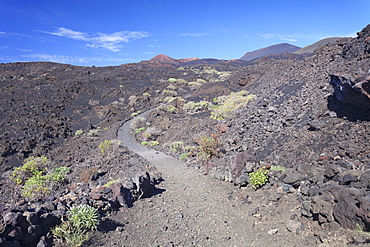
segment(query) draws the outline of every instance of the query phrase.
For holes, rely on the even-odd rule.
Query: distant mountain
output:
[[[304,54],[312,54],[317,47],[322,46],[329,44],[334,43],[343,38],[339,37],[331,37],[333,38],[329,38],[323,39],[318,41],[313,44],[309,45],[294,52],[292,53],[295,54],[299,55]]]
[[[163,63],[170,64],[178,66],[183,63],[195,60],[199,60],[199,58],[193,58],[179,59],[175,59],[170,57],[166,55],[160,54],[162,55],[158,55],[150,59],[149,62],[158,62]]]
[[[284,43],[281,44],[273,45],[250,52],[248,52],[243,56],[239,59],[245,61],[250,61],[255,59],[258,58],[270,55],[280,54],[287,53],[292,53],[302,48],[290,44]]]
[[[139,63],[151,66],[173,67],[184,66],[186,66],[191,65],[189,66],[198,65],[207,65],[223,64],[238,65],[245,66],[251,63],[249,62],[236,59],[228,60],[213,59],[213,58],[200,59],[196,57],[195,58],[175,59],[170,57],[166,55],[161,54],[156,56],[152,58],[148,61],[143,61]]]

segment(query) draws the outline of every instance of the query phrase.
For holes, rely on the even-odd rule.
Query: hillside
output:
[[[329,44],[334,43],[343,38],[337,37],[334,37],[330,38],[326,38],[318,41],[313,44],[309,45],[298,50],[292,53],[295,54],[299,55],[304,54],[312,54],[317,47],[322,46]]]
[[[370,154],[370,133],[368,124],[370,120],[369,76],[370,52],[370,24],[354,38],[343,39],[315,50],[312,56],[298,58],[294,56],[269,56],[244,66],[237,61],[181,66],[174,64],[180,61],[161,55],[157,60],[111,67],[82,67],[51,63],[22,63],[0,64],[0,160],[1,164],[0,195],[0,246],[65,246],[66,242],[51,233],[51,229],[66,220],[71,209],[77,205],[86,204],[98,209],[101,221],[96,231],[90,232],[86,246],[367,246],[370,240],[366,231],[370,231]],[[11,178],[14,168],[33,156],[44,156],[48,161],[36,175],[29,171],[18,176],[20,183]],[[51,179],[56,166],[71,169],[60,183]]]
[[[280,54],[287,53],[292,53],[302,48],[296,46],[285,43],[280,44],[274,45],[259,49],[254,51],[248,52],[241,57],[240,60],[247,61],[251,61],[258,58],[270,55]]]
[[[196,58],[175,59],[170,57],[166,55],[158,55],[148,60],[150,61],[142,61],[140,64],[146,65],[154,67],[155,66],[176,67],[183,66],[187,66],[208,65],[221,65],[230,64],[242,66],[245,66],[251,63],[244,61],[236,59],[228,60],[224,60],[209,58],[202,59]]]

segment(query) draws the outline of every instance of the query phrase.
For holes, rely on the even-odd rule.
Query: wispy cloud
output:
[[[45,32],[47,33],[58,36],[65,37],[77,40],[87,41],[89,40],[87,36],[87,34],[69,29],[61,27],[55,32]]]
[[[184,36],[195,37],[199,37],[207,35],[206,33],[182,33],[178,35],[180,36]]]
[[[134,40],[151,36],[151,34],[147,32],[143,31],[123,31],[112,33],[114,34],[96,33],[95,35],[91,36],[86,33],[81,32],[62,27],[60,27],[54,32],[45,32],[57,36],[64,37],[80,41],[89,42],[85,45],[88,47],[95,48],[101,48],[116,52],[121,50],[121,44],[130,42]]]
[[[284,34],[270,33],[266,33],[264,34],[260,34],[259,36],[265,39],[279,39],[285,41],[295,42],[299,40],[297,39],[307,39],[307,38],[311,39],[316,37],[308,35],[292,34]]]
[[[295,42],[299,40],[300,39],[321,40],[322,39],[334,37],[356,37],[357,35],[356,33],[352,33],[345,35],[342,34],[338,35],[333,35],[327,34],[323,35],[313,34],[286,34],[270,33],[266,33],[264,34],[258,34],[259,37],[266,39],[278,39],[286,41]]]
[[[22,58],[26,58],[27,60],[32,59],[36,61],[45,61],[58,63],[62,63],[80,65],[91,65],[95,63],[103,62],[114,63],[118,64],[123,63],[132,62],[133,60],[134,59],[125,58],[103,57],[83,57],[73,56],[57,55],[53,55],[42,53],[36,54],[38,53],[35,53],[31,54],[21,55]]]
[[[5,37],[14,36],[29,37],[28,35],[21,34],[17,33],[9,32],[0,31],[0,37]]]

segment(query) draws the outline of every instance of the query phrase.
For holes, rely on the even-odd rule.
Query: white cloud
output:
[[[16,50],[24,52],[32,52],[33,50],[28,49],[16,48]]]
[[[295,42],[299,40],[297,39],[313,39],[318,38],[312,35],[308,35],[292,34],[284,34],[270,33],[266,33],[264,34],[260,34],[259,36],[265,39],[278,39],[286,41]]]
[[[26,37],[30,37],[27,35],[17,33],[7,32],[0,31],[0,37],[4,37],[15,36]]]
[[[180,36],[184,36],[195,37],[199,37],[207,35],[208,34],[202,33],[182,33],[178,35]]]
[[[114,34],[96,33],[93,37],[87,34],[82,32],[76,31],[62,27],[59,27],[56,32],[45,32],[57,36],[69,38],[80,41],[84,41],[88,42],[87,47],[96,48],[101,48],[116,52],[121,50],[121,43],[127,43],[137,39],[148,37],[150,36],[150,33],[143,31],[123,31],[112,33]]]
[[[77,40],[87,41],[89,40],[87,36],[87,34],[69,29],[61,27],[55,32],[47,32],[47,33],[58,36],[65,37]]]
[[[349,37],[356,38],[357,36],[357,32],[355,32],[342,36],[345,37]]]
[[[287,38],[282,38],[282,40],[287,41],[293,42],[297,42],[298,40],[299,39]]]
[[[357,35],[356,33],[352,33],[345,35],[342,34],[338,35],[332,35],[328,34],[324,35],[310,34],[305,35],[299,34],[284,34],[270,33],[266,33],[264,34],[260,34],[257,36],[261,37],[265,39],[278,39],[286,41],[296,42],[300,39],[320,40],[322,39],[334,37],[357,37]]]
[[[104,57],[83,57],[71,56],[57,55],[53,55],[42,53],[36,54],[38,53],[33,54],[21,55],[22,58],[33,59],[36,61],[43,61],[59,63],[71,64],[78,65],[91,65],[95,63],[104,62],[120,64],[130,62],[134,61],[133,60],[128,58],[124,58]]]

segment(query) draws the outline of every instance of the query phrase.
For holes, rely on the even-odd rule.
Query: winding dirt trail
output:
[[[269,211],[273,210],[274,205],[258,205],[253,201],[258,199],[250,197],[252,203],[243,203],[242,199],[248,194],[253,194],[252,190],[247,188],[239,189],[228,183],[213,179],[202,174],[193,168],[187,167],[185,163],[165,154],[151,150],[135,142],[130,133],[130,120],[119,129],[118,138],[127,148],[138,154],[157,167],[162,174],[164,180],[157,187],[164,192],[135,202],[133,207],[124,212],[119,212],[111,217],[116,221],[123,224],[123,230],[119,232],[115,231],[107,232],[97,244],[101,246],[298,246],[302,245],[302,237],[286,230],[279,220],[275,222],[273,217],[267,217]],[[284,210],[290,215],[294,213],[296,205],[288,205]],[[250,212],[259,206],[258,214],[251,216]],[[277,229],[277,234],[271,234],[267,232],[272,229]],[[311,246],[306,241],[304,246]],[[280,212],[276,212],[277,217]]]

